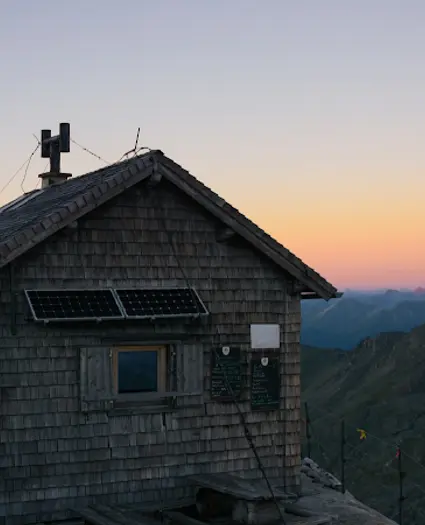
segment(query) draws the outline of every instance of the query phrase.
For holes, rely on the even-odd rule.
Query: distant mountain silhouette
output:
[[[302,301],[302,319],[301,344],[324,348],[339,348],[347,350],[353,348],[363,339],[370,336],[375,336],[382,332],[393,331],[407,332],[425,322],[425,289],[420,287],[412,291],[387,290],[379,293],[373,292],[368,293],[348,292],[340,299],[332,300],[328,302],[321,300],[308,300]]]

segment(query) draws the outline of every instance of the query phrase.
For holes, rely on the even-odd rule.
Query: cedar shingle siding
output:
[[[82,217],[74,227],[63,229],[0,269],[0,396],[0,522],[10,525],[71,517],[70,509],[98,502],[107,504],[158,501],[188,496],[193,492],[184,476],[212,472],[234,472],[246,477],[261,479],[261,474],[246,439],[237,410],[232,404],[211,403],[209,375],[211,348],[223,345],[238,346],[242,352],[244,382],[241,406],[268,476],[294,491],[299,483],[300,445],[300,366],[299,361],[300,297],[291,293],[293,281],[281,268],[238,236],[226,243],[217,243],[219,221],[166,180],[148,191],[143,181]],[[212,315],[201,321],[123,322],[69,326],[62,324],[43,325],[32,322],[24,296],[23,289],[167,286],[186,285],[179,263]],[[115,411],[106,388],[96,390],[98,399],[86,402],[84,396],[91,383],[106,381],[109,351],[115,343],[133,342],[141,344],[155,340],[172,341],[175,353],[175,388],[186,395],[177,398],[175,407],[163,412]],[[250,341],[250,323],[278,323],[281,328],[281,403],[279,411],[250,411],[249,384]],[[101,366],[80,366],[94,355]]]

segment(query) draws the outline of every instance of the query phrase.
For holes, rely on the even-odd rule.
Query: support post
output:
[[[345,422],[343,418],[341,421],[341,434],[340,438],[341,450],[341,491],[344,495],[346,489],[345,484],[345,465],[346,461],[345,456],[345,446],[346,442],[345,431]]]
[[[308,404],[309,403],[305,402],[305,428],[307,443],[307,457],[311,459],[311,441],[310,422],[309,415]]]
[[[399,525],[403,525],[403,503],[405,499],[403,492],[403,483],[405,474],[402,469],[402,453],[401,446],[402,445],[398,444],[397,451],[398,466],[399,480]]]

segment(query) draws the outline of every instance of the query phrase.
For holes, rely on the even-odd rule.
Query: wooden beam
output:
[[[322,297],[316,293],[314,292],[302,292],[300,295],[301,300],[320,299],[322,299]],[[331,298],[340,298],[344,295],[343,294],[342,292],[338,292]]]
[[[292,295],[296,295],[308,292],[305,285],[295,280],[296,281],[292,281],[292,282],[289,289],[289,294]]]
[[[77,220],[75,220],[63,228],[63,233],[67,235],[71,235],[78,231],[79,223]]]
[[[235,236],[235,232],[233,229],[226,227],[218,229],[216,234],[217,242],[223,243],[226,242]]]
[[[189,333],[167,333],[161,334],[144,331],[142,332],[138,332],[124,337],[121,335],[116,336],[102,337],[101,341],[106,344],[122,345],[123,346],[136,343],[139,344],[142,340],[144,345],[148,346],[152,344],[159,345],[165,345],[178,344],[184,341],[195,338],[195,336]]]
[[[180,512],[176,511],[165,511],[163,514],[171,520],[176,523],[180,524],[181,525],[205,525],[205,522],[196,519],[188,516]]]
[[[159,525],[162,523],[160,521],[141,514],[138,518],[133,517],[134,515],[130,515],[126,512],[123,512],[117,508],[99,504],[93,507],[109,518],[114,520],[117,524],[122,525]]]
[[[320,299],[322,298],[315,292],[301,292],[300,296],[301,300]]]
[[[154,187],[158,185],[161,182],[162,178],[162,174],[159,170],[155,170],[149,178],[147,183],[149,187]]]
[[[151,514],[158,511],[171,510],[181,509],[182,508],[191,506],[195,504],[195,500],[193,497],[187,498],[173,500],[169,500],[158,502],[150,502],[130,504],[127,508],[129,509],[129,513],[133,515],[134,512],[141,513],[146,513]]]
[[[263,485],[261,481],[241,478],[235,474],[217,473],[205,473],[207,474],[191,475],[186,478],[190,483],[203,488],[210,489],[214,491],[247,501],[256,501],[273,499],[267,487]],[[274,496],[278,499],[276,491]]]
[[[72,222],[66,227],[73,230],[74,230],[78,228],[78,224],[79,225],[77,220],[76,220]]]
[[[203,394],[203,391],[185,392],[169,391],[171,392],[157,392],[129,394],[118,394],[115,401],[120,402],[132,402],[139,403],[151,401],[157,401],[163,399],[175,398],[180,397],[188,397],[199,396]],[[96,401],[96,399],[87,399],[87,401]]]
[[[89,507],[79,510],[75,511],[88,523],[92,525],[118,525],[116,521],[105,516],[97,512],[95,509]]]

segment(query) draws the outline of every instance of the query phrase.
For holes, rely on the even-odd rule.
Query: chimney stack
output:
[[[61,153],[65,153],[70,152],[70,123],[60,123],[60,131],[58,135],[51,137],[51,130],[41,130],[41,158],[50,158],[50,171],[38,175],[42,180],[42,188],[45,188],[53,184],[66,181],[69,177],[73,176],[69,173],[65,173],[61,172],[60,167]]]

